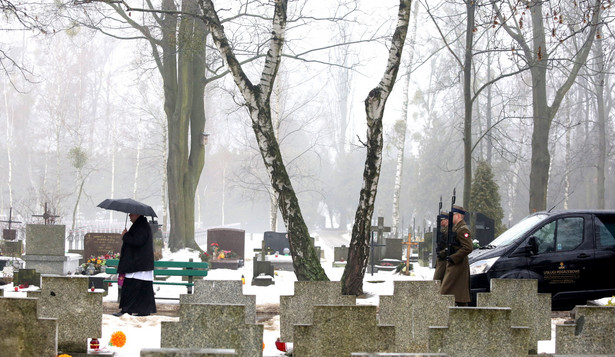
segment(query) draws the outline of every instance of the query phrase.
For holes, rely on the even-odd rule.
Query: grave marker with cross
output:
[[[44,219],[44,223],[47,224],[54,224],[55,222],[55,218],[59,218],[60,216],[50,214],[47,208],[47,203],[46,201],[44,208],[44,213],[41,215],[33,215],[33,217],[41,217]]]
[[[8,229],[4,229],[3,232],[3,239],[6,240],[15,240],[16,238],[16,230],[12,229],[11,228],[11,224],[14,223],[23,223],[20,221],[13,221],[12,218],[12,208],[11,206],[9,213],[9,217],[8,221],[0,221],[4,223],[8,223]]]
[[[377,226],[371,226],[371,245],[370,249],[371,267],[371,273],[373,276],[375,263],[374,258],[374,249],[376,246],[380,247],[386,245],[382,243],[384,239],[383,234],[385,232],[390,232],[392,227],[384,227],[384,217],[378,217]],[[377,245],[374,241],[374,237],[372,233],[377,232]]]
[[[410,274],[409,265],[410,258],[412,251],[412,246],[418,246],[418,242],[415,242],[411,241],[411,233],[409,233],[408,236],[408,241],[401,243],[407,246],[406,260],[405,265],[406,263],[406,269],[404,273],[405,275],[409,275]]]

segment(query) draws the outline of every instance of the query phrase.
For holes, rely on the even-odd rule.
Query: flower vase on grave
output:
[[[86,274],[89,275],[94,275],[96,272],[96,270],[93,264],[91,263],[87,266],[86,270]]]

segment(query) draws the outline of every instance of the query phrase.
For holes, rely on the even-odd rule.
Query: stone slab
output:
[[[230,228],[212,228],[207,230],[207,239],[208,249],[212,243],[217,243],[222,250],[229,250],[238,254],[239,259],[245,260],[245,230]]]
[[[92,257],[102,256],[110,252],[115,253],[120,253],[122,244],[122,235],[117,233],[87,233],[84,238],[83,258],[86,260]]]
[[[293,342],[293,325],[311,325],[313,316],[313,307],[316,305],[341,305],[352,306],[356,305],[356,296],[346,295],[342,295],[341,290],[341,282],[337,281],[294,281],[294,295],[288,296],[280,296],[280,337],[283,342]]]
[[[394,281],[394,290],[393,295],[380,295],[379,300],[379,323],[383,325],[391,325],[396,327],[394,352],[406,352],[425,353],[429,352],[428,342],[429,338],[429,326],[448,325],[449,306],[455,306],[454,295],[440,295],[440,281],[429,280],[417,281]]]
[[[26,224],[26,255],[43,255],[48,256],[53,255],[58,256],[62,256],[66,253],[65,240],[65,225]]]
[[[99,291],[91,292],[88,285],[88,276],[71,276],[41,275],[41,287],[39,291],[28,291],[28,297],[38,298],[38,313],[41,317],[57,319],[58,325],[58,349],[66,353],[73,352],[87,352],[87,338],[102,337],[103,294]]]
[[[556,326],[555,347],[555,353],[569,355],[576,354],[615,355],[615,306],[576,306],[571,313],[575,323],[559,325]]]
[[[65,275],[75,272],[79,266],[79,260],[81,259],[81,255],[71,253],[64,255],[30,255],[28,254],[21,256],[25,263],[26,268],[38,270],[37,271],[42,274]]]
[[[513,311],[509,308],[487,307],[483,308],[473,307],[449,307],[449,313],[448,326],[431,326],[429,333],[429,353],[445,353],[451,357],[464,356],[487,356],[528,357],[527,348],[530,330],[528,327],[516,326],[511,325],[511,315]]]
[[[253,325],[256,321],[256,295],[243,295],[243,283],[239,280],[197,280],[195,283],[193,294],[184,294],[180,295],[180,304],[236,304],[245,306],[245,323]]]
[[[10,351],[10,356],[57,356],[58,323],[56,319],[44,318],[39,318],[37,312],[37,299],[27,298],[16,298],[0,297],[0,304],[0,337],[0,354],[5,355],[5,353]]]
[[[490,284],[491,293],[477,293],[477,306],[482,307],[509,307],[512,309],[511,320],[512,325],[519,326],[526,326],[530,328],[530,339],[528,343],[528,353],[533,354],[537,354],[538,344],[539,340],[551,340],[551,294],[543,293],[538,293],[538,284],[536,279],[491,279]]]
[[[180,304],[179,321],[161,321],[161,348],[202,348],[225,349],[234,349],[239,356],[262,356],[263,324],[245,324],[245,305]]]
[[[142,349],[140,353],[140,357],[208,357],[231,356],[238,356],[234,349],[190,349],[168,348],[161,348],[159,349]]]
[[[359,306],[329,306],[315,305],[313,309],[313,322],[309,325],[295,325],[293,331],[293,355],[300,356],[313,356],[330,357],[347,356],[356,351],[367,352],[390,352],[395,346],[395,326],[377,326],[376,306],[363,305]]]

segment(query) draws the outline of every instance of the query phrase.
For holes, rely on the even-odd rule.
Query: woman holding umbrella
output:
[[[120,311],[112,315],[119,317],[126,313],[138,316],[146,316],[156,312],[153,284],[154,255],[153,236],[150,226],[145,216],[135,213],[130,213],[129,218],[133,225],[128,230],[124,229],[122,233],[122,244],[119,263],[117,272],[120,276],[124,276],[121,292],[119,305]]]

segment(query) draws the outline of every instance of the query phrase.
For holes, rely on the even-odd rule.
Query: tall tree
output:
[[[282,57],[287,18],[287,0],[275,0],[274,5],[274,13],[268,51],[265,57],[263,68],[258,84],[253,84],[235,55],[211,0],[203,0],[200,4],[203,11],[204,22],[208,27],[214,42],[221,54],[232,75],[234,81],[242,95],[252,121],[252,125],[263,161],[278,201],[280,210],[288,233],[289,243],[295,274],[298,280],[328,280],[311,241],[292,183],[286,169],[275,133],[275,129],[272,122],[271,95]]]
[[[528,66],[531,76],[533,122],[531,166],[530,171],[530,185],[529,211],[532,212],[546,209],[547,201],[547,191],[551,159],[549,151],[549,134],[552,122],[566,94],[574,82],[580,69],[584,66],[594,40],[604,1],[598,0],[576,3],[574,8],[559,8],[554,4],[540,0],[531,0],[526,3],[518,3],[492,2],[495,13],[494,24],[499,24],[517,45],[512,47],[515,54],[521,59],[522,66]],[[560,62],[558,67],[551,62],[562,59],[551,57],[562,43],[575,36],[584,35],[584,40],[580,50],[571,57],[569,67]],[[559,71],[567,67],[568,71],[563,83],[559,84],[554,94],[549,96],[548,86],[551,82],[547,80],[550,69],[555,68]],[[530,22],[524,27],[525,11],[529,12]],[[549,10],[544,14],[544,6]],[[502,5],[508,5],[505,10]],[[587,5],[586,9],[581,7]]]
[[[397,24],[393,35],[385,72],[378,86],[372,89],[365,100],[365,105],[367,128],[366,147],[367,151],[363,175],[363,185],[360,193],[359,204],[356,211],[349,249],[348,261],[342,277],[342,293],[346,295],[359,295],[363,293],[363,279],[369,256],[369,242],[371,227],[371,221],[373,213],[381,167],[383,142],[382,125],[382,120],[386,103],[395,83],[401,62],[404,44],[409,25],[409,21],[411,9],[411,0],[400,0]]]

